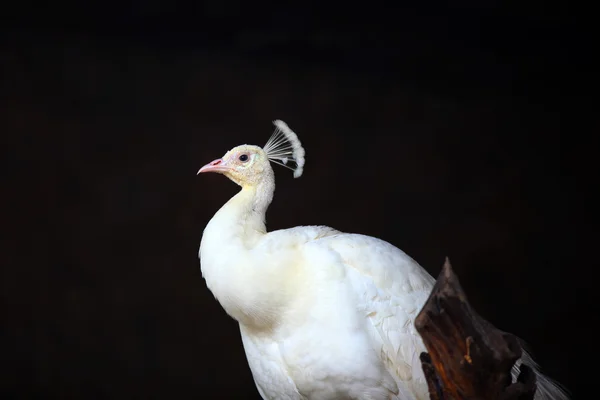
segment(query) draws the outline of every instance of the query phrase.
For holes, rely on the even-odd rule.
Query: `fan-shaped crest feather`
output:
[[[263,149],[270,161],[294,171],[294,177],[297,178],[302,175],[305,159],[305,152],[296,134],[290,129],[286,123],[280,120],[276,120],[272,123],[277,127],[265,145]],[[287,162],[292,161],[297,165],[295,167],[289,166]]]

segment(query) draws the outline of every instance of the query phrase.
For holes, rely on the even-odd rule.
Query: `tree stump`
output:
[[[499,330],[477,314],[469,303],[447,258],[431,294],[416,319],[415,325],[424,342],[428,353],[422,353],[420,357],[432,400],[533,400],[536,389],[536,379],[534,371],[525,365],[521,365],[520,374],[516,382],[512,382],[511,370],[516,361],[521,357],[522,349],[516,337],[511,334]]]

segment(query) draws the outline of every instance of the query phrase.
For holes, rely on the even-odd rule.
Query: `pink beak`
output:
[[[200,168],[197,174],[208,172],[225,172],[230,170],[230,168],[224,165],[223,164],[223,160],[221,159],[217,159]]]

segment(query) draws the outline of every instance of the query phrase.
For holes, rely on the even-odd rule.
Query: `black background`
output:
[[[200,398],[207,395],[257,399],[235,322],[227,317],[201,280],[197,251],[204,225],[238,187],[220,175],[195,176],[198,168],[240,143],[263,145],[271,134],[273,118],[285,120],[298,134],[308,154],[304,175],[296,181],[288,170],[276,167],[277,191],[267,219],[270,230],[305,224],[322,224],[383,238],[406,251],[435,276],[448,255],[475,308],[496,326],[525,338],[546,372],[578,395],[586,384],[574,358],[583,346],[594,347],[594,333],[581,305],[592,300],[590,270],[594,268],[585,231],[589,206],[582,189],[595,181],[580,176],[593,165],[583,149],[574,149],[575,121],[567,111],[583,113],[585,98],[575,93],[582,70],[578,62],[581,49],[570,10],[536,2],[454,1],[452,7],[429,2],[406,2],[392,8],[369,3],[326,5],[308,1],[293,6],[236,1],[170,2],[153,1],[129,3],[105,2],[24,3],[3,11],[1,111],[4,184],[1,294],[3,312],[1,398],[120,399]]]

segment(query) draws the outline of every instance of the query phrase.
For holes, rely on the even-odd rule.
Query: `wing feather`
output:
[[[374,346],[380,354],[380,358],[394,377],[400,390],[399,398],[424,400],[429,398],[419,356],[425,349],[423,343],[414,326],[414,320],[428,296],[435,281],[423,268],[405,253],[394,246],[380,239],[357,234],[338,234],[324,238],[317,241],[338,253],[347,268],[348,276],[359,299],[361,309],[371,323],[370,335]]]

